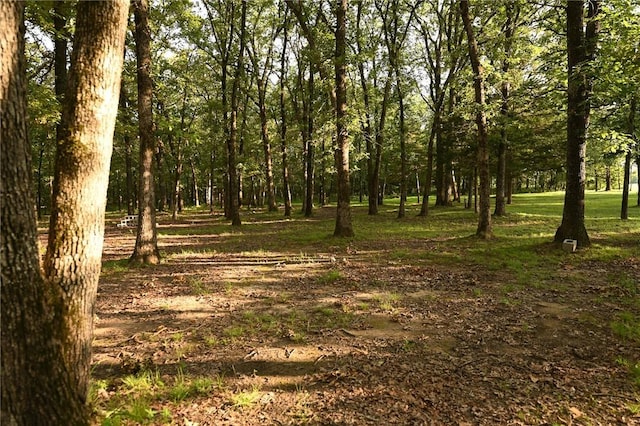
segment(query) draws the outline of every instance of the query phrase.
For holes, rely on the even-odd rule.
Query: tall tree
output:
[[[229,213],[233,226],[241,226],[239,198],[240,191],[237,165],[238,141],[238,122],[239,100],[239,92],[243,71],[244,53],[246,42],[246,26],[247,0],[242,0],[239,40],[240,45],[236,65],[230,100],[231,104],[229,128],[229,135],[227,141],[228,174],[229,178]]]
[[[576,239],[579,247],[589,247],[590,241],[585,225],[586,145],[590,113],[590,101],[593,82],[593,70],[588,69],[595,56],[599,27],[598,14],[601,4],[596,0],[588,0],[586,5],[587,11],[587,23],[585,27],[585,1],[569,1],[566,7],[568,65],[566,167],[566,187],[562,222],[556,232],[554,240],[561,243],[564,239]]]
[[[350,201],[351,196],[349,171],[349,145],[347,127],[347,90],[346,79],[347,75],[346,68],[346,24],[347,0],[338,0],[336,7],[335,57],[336,127],[335,161],[337,170],[337,189],[338,195],[336,220],[334,232],[334,236],[345,237],[350,237],[354,235],[351,218]]]
[[[450,163],[445,152],[449,148],[445,146],[443,135],[443,121],[446,93],[451,93],[449,89],[467,60],[467,56],[462,54],[461,44],[465,33],[460,27],[460,13],[454,2],[433,2],[429,5],[432,9],[431,14],[417,14],[417,18],[425,52],[426,71],[429,76],[429,96],[422,96],[433,113],[432,123],[430,128],[427,151],[426,177],[420,216],[428,216],[430,195],[432,186],[433,174],[434,144],[436,148],[436,156],[438,160],[436,175],[437,204],[448,204],[447,189],[450,185]],[[434,16],[435,24],[430,23],[429,16]]]
[[[346,110],[347,106],[346,79],[346,22],[347,0],[337,0],[335,12],[336,16],[335,43],[335,49],[333,53],[335,84],[329,85],[329,73],[320,47],[314,31],[309,25],[300,0],[286,0],[287,5],[296,17],[302,31],[307,40],[311,59],[321,78],[326,85],[336,120],[336,134],[334,152],[334,157],[337,174],[337,186],[338,198],[334,236],[349,237],[354,235],[351,219],[350,202],[349,153]]]
[[[285,89],[287,74],[287,52],[289,17],[288,12],[285,8],[283,22],[282,50],[280,60],[280,78],[279,87],[280,91],[279,95],[280,109],[280,136],[282,159],[283,194],[284,198],[284,217],[290,217],[292,212],[292,200],[289,176],[289,168],[287,146],[287,116],[285,98]]]
[[[361,121],[361,128],[366,145],[367,161],[368,215],[377,215],[378,211],[380,187],[380,174],[382,159],[386,120],[391,89],[393,71],[392,67],[388,67],[388,73],[384,86],[382,98],[378,103],[374,105],[374,97],[371,92],[375,91],[377,84],[377,77],[375,73],[377,69],[376,57],[375,53],[371,54],[371,71],[368,76],[365,72],[365,61],[366,53],[362,43],[366,40],[375,45],[379,44],[380,38],[375,39],[372,31],[365,35],[362,28],[363,2],[358,0],[356,18],[356,52],[358,56],[357,63],[364,109],[363,117]],[[369,84],[372,78],[374,84]],[[374,117],[376,110],[379,114]],[[383,8],[380,4],[379,11]]]
[[[510,105],[509,100],[511,89],[510,81],[507,76],[511,65],[511,58],[513,47],[515,30],[520,10],[517,2],[508,1],[505,6],[506,8],[506,21],[504,27],[504,57],[502,61],[502,74],[501,92],[502,102],[500,112],[502,121],[500,131],[500,141],[498,147],[498,155],[497,159],[498,165],[496,177],[496,189],[495,206],[494,215],[503,217],[506,213],[506,205],[507,185],[511,185],[507,180],[507,160],[508,142],[507,127],[510,110]]]
[[[624,220],[628,219],[629,191],[633,150],[632,143],[629,143],[626,149],[624,165],[623,192],[621,206],[621,219]],[[636,96],[632,96],[629,107],[629,114],[627,120],[627,129],[631,140],[636,143],[635,138],[635,119],[637,104]],[[640,184],[640,168],[639,170],[639,186]]]
[[[151,77],[151,32],[149,24],[149,0],[134,0],[135,34],[137,66],[138,106],[140,148],[139,159],[138,211],[137,235],[135,247],[130,262],[149,264],[158,264],[160,257],[157,242],[154,170],[154,158],[156,150],[152,103],[153,99],[153,83]]]
[[[62,119],[61,134],[56,160],[53,203],[47,252],[44,263],[44,275],[40,274],[36,227],[30,183],[30,165],[26,135],[25,106],[23,2],[0,2],[0,26],[6,30],[0,36],[1,55],[2,157],[11,161],[2,161],[2,244],[2,424],[89,424],[89,412],[86,406],[90,368],[93,317],[97,284],[100,271],[106,194],[113,133],[118,101],[128,7],[127,0],[80,2],[77,7],[75,40]]]
[[[462,18],[467,36],[469,49],[469,56],[474,74],[474,86],[476,109],[476,123],[478,131],[477,161],[478,173],[480,180],[480,185],[479,189],[480,195],[479,217],[476,235],[481,238],[490,238],[492,235],[492,230],[490,206],[490,194],[491,184],[489,166],[488,133],[485,109],[484,69],[480,61],[480,56],[472,24],[467,0],[461,0],[459,4]]]
[[[253,68],[252,71],[254,75],[256,82],[258,98],[256,104],[258,108],[260,123],[260,131],[263,148],[264,160],[264,169],[266,181],[267,205],[269,211],[277,211],[273,167],[272,152],[268,126],[269,121],[267,114],[267,91],[269,84],[269,77],[273,70],[273,56],[274,44],[281,27],[272,25],[268,34],[263,38],[256,40],[258,34],[264,30],[264,27],[260,28],[259,24],[268,17],[263,14],[265,8],[261,5],[258,9],[253,24],[252,35],[249,41],[250,49],[246,49]],[[266,47],[266,52],[261,51]]]
[[[4,1],[0,3],[0,27],[4,29],[0,34],[0,142],[0,204],[1,208],[0,245],[2,320],[1,325],[1,380],[0,423],[17,425],[86,423],[86,413],[83,402],[73,387],[62,356],[59,337],[63,334],[62,325],[50,303],[50,290],[40,272],[37,228],[31,182],[32,177],[29,145],[27,135],[25,58],[24,51],[24,2]]]
[[[101,2],[78,2],[74,44],[62,117],[63,140],[58,144],[53,187],[53,202],[47,250],[44,261],[45,279],[55,290],[59,299],[54,303],[64,327],[64,358],[72,379],[73,387],[82,403],[86,400],[90,373],[91,349],[94,308],[101,263],[105,206],[114,128],[119,96],[125,34],[129,5],[128,0],[113,0]]]

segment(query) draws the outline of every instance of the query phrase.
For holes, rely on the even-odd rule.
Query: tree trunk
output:
[[[133,145],[128,129],[125,129],[123,134],[125,153],[125,195],[128,215],[133,215],[135,210],[135,195],[132,156]],[[119,104],[119,108],[122,114],[122,120],[125,124],[125,128],[129,125],[131,120],[128,118],[130,114],[130,102],[126,92],[126,87],[124,87],[124,80],[121,84]]]
[[[406,214],[407,182],[407,157],[406,140],[405,117],[405,112],[403,94],[400,85],[400,77],[398,68],[398,64],[396,64],[396,75],[397,79],[396,83],[399,102],[399,124],[400,128],[399,130],[400,144],[401,166],[400,195],[400,200],[397,218],[404,218]]]
[[[286,139],[287,133],[286,107],[285,102],[285,93],[286,71],[287,61],[288,21],[286,11],[285,16],[282,51],[280,63],[281,74],[280,79],[280,132],[282,159],[283,192],[284,202],[284,217],[290,217],[292,212],[292,200],[289,176],[288,156],[287,149],[287,143]]]
[[[621,217],[622,221],[628,219],[629,192],[632,158],[632,149],[631,144],[629,144],[625,158],[624,169],[624,180],[622,190]],[[635,126],[636,100],[635,95],[630,102],[630,108],[627,125],[629,134],[631,138],[634,138]],[[640,174],[640,168],[639,170],[639,176]]]
[[[336,135],[335,158],[337,173],[337,210],[334,236],[343,237],[350,237],[354,235],[351,218],[350,203],[349,152],[349,146],[347,128],[347,118],[346,55],[346,24],[347,0],[340,0],[337,5],[336,13],[335,56],[336,108]]]
[[[0,70],[0,154],[3,160],[0,164],[0,193],[1,219],[0,248],[2,317],[1,326],[1,385],[0,423],[19,425],[58,424],[88,424],[88,411],[84,404],[86,395],[76,387],[75,375],[69,370],[75,368],[75,364],[66,364],[61,345],[66,336],[64,325],[57,315],[61,306],[56,289],[46,284],[40,272],[40,266],[31,172],[30,147],[27,137],[25,57],[24,52],[24,2],[0,2]],[[49,303],[56,298],[55,305]]]
[[[54,41],[54,52],[55,94],[57,99],[61,106],[64,104],[64,97],[67,87],[67,50],[68,40],[70,36],[67,26],[67,22],[68,4],[63,1],[55,1],[53,5]],[[61,141],[60,122],[56,126],[57,142]]]
[[[421,209],[419,216],[427,217],[429,213],[429,202],[431,189],[431,185],[433,177],[433,154],[434,142],[437,129],[440,125],[440,115],[438,110],[435,110],[432,126],[429,137],[429,140],[427,148],[427,160],[426,175]]]
[[[486,239],[492,237],[492,230],[490,206],[490,184],[488,139],[487,128],[487,122],[485,112],[484,73],[483,67],[480,62],[480,57],[477,44],[471,22],[467,0],[460,0],[460,7],[461,13],[468,41],[470,59],[475,76],[474,81],[475,101],[477,110],[476,115],[476,123],[478,130],[477,165],[480,182],[479,193],[480,196],[478,225],[476,233],[478,237]]]
[[[266,82],[258,81],[259,114],[261,125],[261,136],[263,147],[265,166],[266,183],[268,211],[277,211],[277,207],[275,195],[275,190],[273,172],[273,166],[271,150],[271,144],[269,139],[267,113],[266,108]]]
[[[199,182],[197,170],[195,166],[195,161],[193,155],[190,159],[191,178],[192,178],[193,203],[195,207],[200,207],[200,199]]]
[[[628,220],[629,191],[630,180],[631,170],[631,166],[632,152],[630,148],[627,148],[624,164],[624,174],[622,190],[621,213],[620,218],[623,220]]]
[[[247,0],[242,0],[240,39],[240,49],[239,49],[231,95],[231,109],[229,131],[229,137],[227,141],[228,161],[229,191],[229,213],[232,225],[237,227],[241,225],[239,196],[240,192],[240,185],[238,176],[237,163],[238,127],[238,114],[239,108],[238,93],[242,74],[244,51],[246,38],[245,33],[246,16]]]
[[[153,83],[150,75],[151,71],[151,36],[149,24],[149,0],[134,0],[135,34],[137,65],[138,97],[139,134],[140,141],[138,198],[139,202],[136,244],[130,262],[145,264],[158,264],[160,257],[157,241],[154,170],[154,155],[156,150],[152,103],[153,99]]]
[[[599,11],[599,4],[597,0],[589,1],[588,23],[585,32],[584,23],[584,1],[572,1],[567,4],[568,97],[568,112],[566,158],[566,187],[562,221],[555,235],[555,242],[560,243],[565,239],[576,239],[579,247],[589,247],[590,241],[584,224],[585,208],[586,155],[586,142],[590,111],[590,96],[593,78],[588,66],[594,58],[599,27],[599,22],[595,19]]]
[[[311,217],[313,213],[313,204],[315,173],[315,162],[313,138],[314,130],[313,102],[314,96],[314,67],[310,63],[309,68],[308,93],[308,100],[306,103],[305,113],[306,123],[302,124],[307,126],[304,134],[305,138],[303,138],[305,158],[305,185],[304,216]]]
[[[496,201],[494,213],[497,217],[506,215],[506,196],[507,154],[508,144],[507,129],[509,109],[510,84],[507,76],[510,66],[510,59],[515,28],[515,21],[514,12],[515,3],[509,2],[506,5],[506,13],[504,58],[502,66],[503,80],[501,85],[502,103],[500,112],[502,120],[500,132],[501,139],[498,148],[498,166],[496,178]]]
[[[636,205],[640,207],[640,154],[637,158],[636,156],[636,168],[638,172],[637,189],[637,203]]]

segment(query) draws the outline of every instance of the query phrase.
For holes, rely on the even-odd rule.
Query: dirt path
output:
[[[637,359],[640,349],[635,341],[621,339],[612,333],[610,324],[616,314],[630,308],[616,303],[625,291],[594,278],[588,287],[566,278],[567,274],[613,273],[621,266],[611,263],[584,265],[584,269],[557,272],[562,287],[504,287],[511,277],[500,271],[488,271],[478,267],[459,271],[425,258],[415,262],[388,260],[383,242],[373,249],[365,245],[308,254],[281,252],[226,253],[208,249],[215,235],[161,237],[160,243],[167,256],[160,266],[130,270],[120,267],[135,239],[130,232],[110,228],[106,238],[104,271],[99,290],[94,348],[94,377],[104,384],[95,398],[101,418],[117,418],[125,424],[137,424],[123,406],[144,397],[153,411],[147,423],[218,425],[305,424],[380,425],[459,424],[533,424],[640,425],[640,395],[622,361]],[[154,373],[161,395],[141,397],[124,378],[145,372]],[[204,378],[210,386],[175,397],[176,386]],[[626,259],[627,268],[640,283],[640,259]]]

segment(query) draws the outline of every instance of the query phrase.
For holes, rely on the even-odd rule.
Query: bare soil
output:
[[[182,425],[276,425],[303,424],[368,425],[484,425],[513,424],[640,425],[640,392],[623,360],[639,360],[638,342],[613,334],[610,323],[621,313],[638,307],[624,288],[611,285],[606,279],[622,270],[640,283],[640,259],[634,256],[619,262],[587,262],[559,267],[553,278],[558,285],[509,286],[510,274],[477,266],[453,267],[421,255],[419,260],[392,259],[387,253],[402,246],[409,251],[427,246],[430,241],[405,240],[331,246],[305,251],[219,251],[211,244],[225,235],[163,235],[158,242],[166,257],[160,265],[133,269],[105,267],[101,280],[96,310],[93,377],[109,384],[96,395],[95,404],[103,410],[128,390],[122,378],[145,371],[154,371],[168,388],[184,378],[215,377],[217,387],[179,400],[160,395],[149,402],[155,412],[170,412],[170,419],[156,417],[148,422]],[[128,258],[136,238],[132,231],[108,225],[104,253],[105,265]],[[204,226],[218,218],[199,217],[179,223],[160,222],[160,230]],[[239,401],[244,394],[250,402]]]

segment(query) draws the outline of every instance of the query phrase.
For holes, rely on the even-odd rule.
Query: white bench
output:
[[[137,226],[138,215],[128,215],[121,219],[119,224],[117,224],[117,227],[121,228],[125,227],[129,227],[131,226],[133,227]]]

